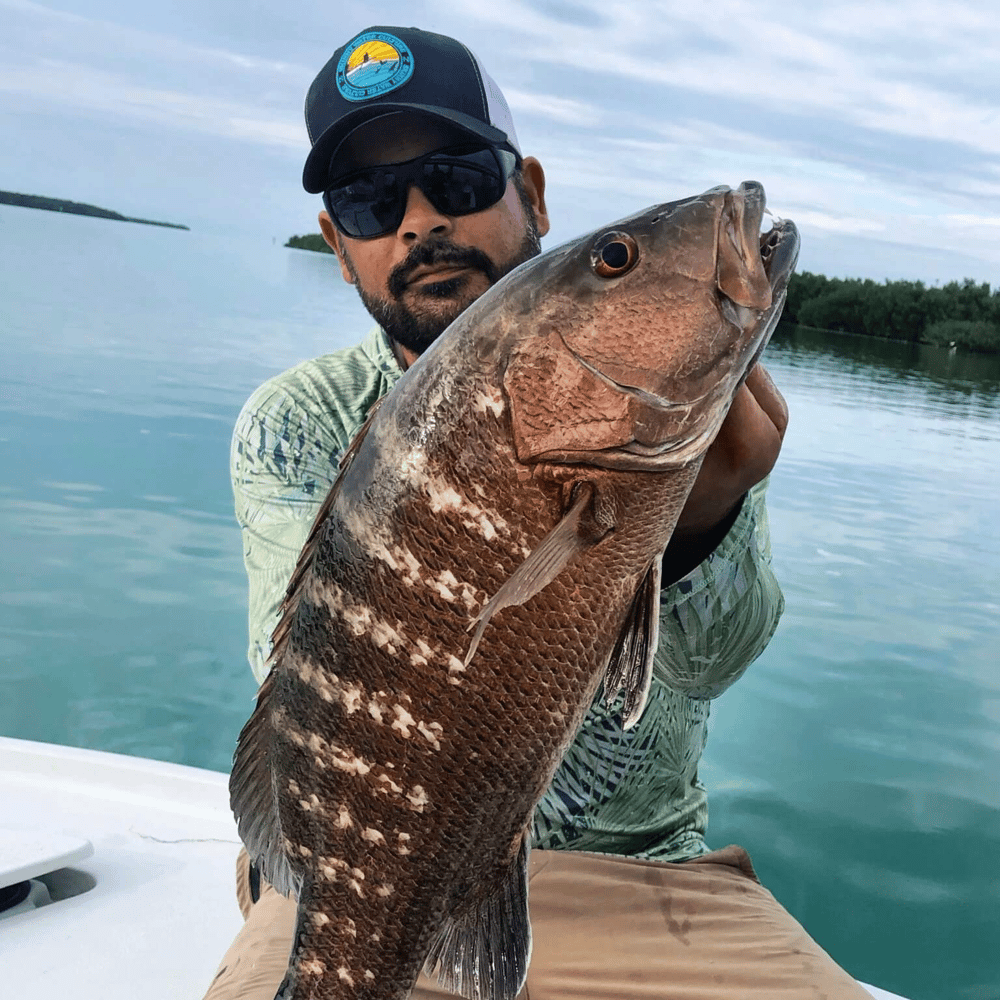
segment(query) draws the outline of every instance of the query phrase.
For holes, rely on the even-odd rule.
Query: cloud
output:
[[[909,242],[916,249],[909,266],[929,247],[949,259],[962,250],[1000,267],[996,220],[1000,213],[1000,63],[992,43],[995,15],[984,3],[917,0],[902,18],[891,0],[828,0],[818,7],[768,0],[718,0],[710,7],[669,0],[428,0],[419,17],[426,28],[455,35],[481,55],[515,111],[524,152],[540,156],[549,178],[548,196],[559,228],[588,229],[647,204],[750,178],[763,181],[774,211],[800,221],[807,239],[843,247],[882,234],[887,248]],[[138,146],[155,150],[160,131],[171,128],[177,156],[188,155],[187,174],[159,185],[163,199],[174,198],[221,154],[221,139],[240,144],[242,201],[266,190],[257,211],[274,213],[266,224],[256,213],[244,217],[275,232],[306,205],[288,161],[307,149],[300,111],[306,87],[335,46],[371,21],[370,8],[358,0],[342,0],[335,15],[319,0],[262,9],[252,22],[232,0],[128,6],[97,19],[24,0],[0,0],[0,111],[15,132],[0,160],[6,170],[34,177],[52,157],[45,134],[59,124],[59,149],[75,149],[74,183],[88,172],[118,191],[127,156],[101,156],[121,134],[133,165]],[[200,210],[231,219],[234,194],[211,193],[208,176],[197,190]],[[378,19],[383,23],[412,24],[412,5],[402,0],[383,0]],[[100,0],[102,11],[115,11],[114,0]]]
[[[599,108],[591,104],[550,94],[532,92],[510,87],[504,89],[504,93],[512,112],[546,118],[558,122],[583,128],[592,128],[601,124],[603,116]]]
[[[192,131],[302,151],[308,144],[301,118],[301,101],[309,76],[307,70],[283,61],[260,59],[221,48],[192,45],[167,36],[49,8],[26,0],[0,0],[0,9],[9,11],[7,36],[0,46],[0,91],[65,113],[67,108],[113,120],[127,119],[182,131]]]
[[[947,224],[959,227],[988,227],[1000,229],[1000,216],[963,215],[958,214],[943,216],[942,220]]]
[[[969,4],[948,4],[946,15],[941,4],[921,4],[901,18],[895,5],[830,3],[818,14],[811,5],[797,10],[783,2],[744,3],[739,0],[718,0],[707,17],[703,7],[676,0],[650,0],[640,3],[611,0],[583,5],[603,15],[610,27],[600,32],[568,24],[520,0],[511,3],[462,6],[465,15],[484,24],[516,26],[522,58],[553,73],[561,69],[617,79],[644,89],[667,86],[801,115],[824,116],[892,134],[947,141],[992,155],[1000,153],[1000,116],[993,96],[1000,88],[1000,68],[983,41],[995,31],[995,18]],[[987,87],[981,98],[942,84],[942,65],[962,66],[964,74],[980,69]],[[939,60],[930,60],[930,73],[923,62],[907,57],[914,46],[927,47],[931,37]]]
[[[870,219],[840,215],[835,215],[809,210],[798,209],[794,211],[794,220],[799,227],[803,229],[815,228],[828,232],[847,234],[882,234],[885,230],[885,224]]]
[[[203,95],[195,92],[142,86],[119,74],[110,73],[71,63],[46,59],[29,68],[0,68],[0,91],[45,100],[118,117],[134,118],[172,128],[192,130],[298,149],[306,149],[308,144],[302,125],[289,119],[254,116],[252,106]]]
[[[191,45],[176,38],[105,20],[85,17],[25,0],[0,0],[0,8],[22,16],[20,23],[6,18],[5,40],[12,56],[28,57],[31,52],[38,52],[39,35],[43,41],[45,54],[51,56],[60,48],[69,56],[111,57],[118,61],[134,61],[150,70],[149,58],[207,65],[236,67],[245,70],[272,75],[292,75],[298,82],[305,74],[301,67],[279,60],[257,58],[220,48]],[[13,43],[19,35],[30,44],[15,47]]]

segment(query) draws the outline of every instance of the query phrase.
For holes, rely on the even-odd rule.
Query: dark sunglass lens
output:
[[[328,208],[335,220],[347,235],[357,238],[370,238],[390,232],[397,227],[402,218],[400,188],[396,175],[392,170],[378,169],[353,177],[327,191]]]
[[[450,215],[464,215],[484,210],[499,201],[503,194],[505,182],[496,158],[490,149],[461,153],[438,153],[424,161],[421,188],[438,210]]]

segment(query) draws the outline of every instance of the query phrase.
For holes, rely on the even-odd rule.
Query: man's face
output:
[[[528,167],[523,197],[514,181],[508,183],[504,196],[497,204],[472,215],[448,216],[438,212],[416,185],[409,190],[405,216],[395,232],[371,239],[353,239],[337,231],[326,211],[319,215],[324,237],[338,255],[345,280],[356,285],[364,305],[391,338],[415,355],[420,355],[459,314],[502,276],[540,251],[539,239],[549,228],[543,200],[544,179],[537,161],[525,161]],[[402,115],[366,124],[353,132],[337,154],[337,173],[369,166],[403,162],[428,152],[466,141],[462,135],[423,118]]]

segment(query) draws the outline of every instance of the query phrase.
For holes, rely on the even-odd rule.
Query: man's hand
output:
[[[737,393],[715,440],[709,448],[664,557],[663,584],[675,582],[693,569],[711,553],[729,530],[737,515],[740,501],[747,491],[770,473],[778,457],[788,421],[788,409],[783,397],[762,365],[756,364]]]

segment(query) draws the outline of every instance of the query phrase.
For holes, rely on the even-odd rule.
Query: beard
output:
[[[509,260],[497,263],[476,247],[463,247],[446,239],[416,244],[402,262],[392,269],[387,280],[388,299],[379,298],[364,290],[345,248],[344,259],[364,306],[390,339],[418,355],[423,353],[440,335],[479,295],[468,287],[471,274],[463,274],[408,289],[417,299],[416,309],[403,302],[411,273],[419,267],[446,265],[462,266],[484,274],[490,287],[516,267],[539,254],[541,247],[533,209],[525,213],[527,229],[521,243]]]

